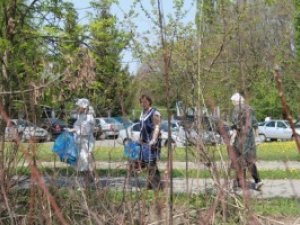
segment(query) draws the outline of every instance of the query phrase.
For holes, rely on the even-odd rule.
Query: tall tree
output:
[[[71,12],[72,6],[62,0],[49,0],[43,1],[39,0],[27,1],[20,1],[11,0],[2,2],[0,7],[1,25],[0,43],[1,73],[1,85],[0,90],[3,92],[10,92],[10,94],[5,94],[4,102],[6,110],[10,113],[16,111],[16,109],[12,109],[15,102],[23,102],[23,110],[27,111],[29,105],[34,113],[35,109],[34,106],[46,100],[48,103],[52,103],[51,95],[46,95],[51,92],[51,84],[55,82],[59,84],[58,77],[54,74],[60,74],[66,68],[62,66],[55,67],[55,62],[59,62],[58,57],[64,51],[59,51],[58,44],[64,37],[61,26],[62,22],[65,17],[64,10]]]
[[[121,61],[121,54],[128,44],[130,39],[130,35],[124,31],[117,29],[117,18],[110,13],[111,1],[98,1],[91,3],[97,12],[95,17],[90,24],[90,34],[91,38],[89,44],[93,54],[96,64],[96,80],[91,91],[93,94],[93,100],[97,106],[98,112],[105,115],[106,113],[119,114],[127,114],[126,109],[128,108],[125,103],[129,103],[126,99],[130,94],[131,77],[129,75],[127,68],[122,68]]]

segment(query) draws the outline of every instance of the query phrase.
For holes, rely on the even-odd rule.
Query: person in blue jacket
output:
[[[148,168],[147,189],[153,189],[157,190],[161,188],[160,183],[160,172],[157,164],[159,159],[161,148],[161,137],[160,128],[161,116],[158,110],[152,107],[152,100],[150,96],[146,95],[142,95],[140,98],[140,103],[142,107],[142,110],[140,118],[140,124],[141,128],[140,137],[140,142],[142,147],[141,168]]]

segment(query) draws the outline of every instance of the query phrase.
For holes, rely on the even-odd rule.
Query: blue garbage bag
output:
[[[65,162],[71,165],[76,165],[78,158],[79,154],[79,150],[78,146],[75,141],[75,137],[73,133],[69,132],[62,132],[56,139],[53,146],[52,151],[56,153],[59,157],[62,162]]]
[[[151,148],[150,145],[143,145],[145,144],[141,145],[141,160],[145,162],[149,162],[157,160],[160,158],[160,150],[155,148]]]
[[[124,156],[128,158],[130,160],[140,160],[141,149],[141,145],[137,142],[129,140],[129,142],[128,140],[124,147]]]

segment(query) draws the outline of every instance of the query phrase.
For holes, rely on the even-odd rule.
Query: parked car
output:
[[[120,130],[119,133],[118,142],[122,143],[123,144],[129,139],[136,141],[139,141],[140,137],[140,123],[135,123],[130,126],[126,128]]]
[[[5,139],[11,141],[21,140],[22,141],[38,141],[36,142],[43,141],[48,141],[52,138],[48,131],[40,127],[38,127],[34,124],[26,120],[20,119],[12,119],[10,120],[9,120],[5,129]]]
[[[203,117],[201,122],[202,124],[202,129],[200,129],[198,133],[195,128],[193,123],[187,123],[183,121],[173,120],[171,120],[172,131],[177,138],[178,139],[185,145],[193,145],[197,144],[197,140],[201,140],[205,144],[209,144],[213,145],[218,144],[222,144],[223,140],[222,135],[230,135],[230,126],[226,124],[228,123],[223,122],[222,125],[222,129],[220,126],[217,119],[213,118],[205,117]],[[164,120],[162,123],[162,130],[164,126]],[[167,126],[167,120],[165,123],[166,123]],[[226,132],[223,134],[221,133]]]
[[[105,138],[112,137],[118,137],[119,133],[119,129],[120,131],[123,127],[123,125],[121,123],[114,119],[110,117],[98,117],[100,118],[95,118],[96,122],[96,124],[100,125],[102,129],[103,134]]]
[[[126,128],[120,130],[119,133],[118,142],[123,144],[129,139],[136,141],[139,141],[140,137],[140,129],[141,129],[139,121]],[[161,131],[162,145],[165,146],[167,146],[168,142],[168,133],[162,130]],[[181,143],[178,136],[177,138],[176,135],[172,133],[171,136],[172,140],[172,143],[181,144]]]
[[[219,144],[223,143],[222,138],[218,133],[211,131],[204,131],[198,134],[194,129],[188,129],[188,130],[183,127],[179,125],[179,123],[175,121],[171,121],[172,128],[171,131],[171,142],[176,144],[176,146],[182,147],[186,145],[195,145],[200,137],[204,144]],[[134,124],[125,129],[120,130],[119,134],[118,143],[125,143],[129,139],[136,141],[138,141],[140,137],[140,123],[134,123]],[[168,121],[162,121],[161,126],[161,131],[162,145],[167,146],[169,141],[168,134]]]
[[[171,132],[175,132],[179,131],[180,126],[178,121],[174,120],[172,120],[170,121],[171,127]],[[161,125],[161,130],[165,132],[168,132],[168,121],[166,120],[162,120]]]
[[[133,124],[133,122],[129,119],[126,117],[118,116],[120,117],[111,117],[121,123],[123,126],[123,128],[126,128]]]
[[[259,123],[258,129],[259,133],[259,137],[261,141],[266,141],[279,140],[277,139],[284,140],[289,140],[293,138],[293,133],[288,121],[284,120],[271,120],[267,121]],[[300,130],[296,129],[296,131],[298,134],[299,135],[300,134]]]
[[[42,122],[41,127],[47,130],[51,135],[51,140],[55,140],[59,134],[60,135],[63,131],[63,129],[68,127],[68,124],[64,121],[60,119],[56,118],[47,118]]]
[[[198,132],[194,129],[193,128],[189,129],[185,129],[182,127],[180,127],[179,130],[176,135],[180,140],[183,140],[184,145],[196,145],[198,140],[202,140],[203,144],[210,145],[222,144],[223,142],[223,140],[221,136],[218,132],[215,131],[201,130]]]

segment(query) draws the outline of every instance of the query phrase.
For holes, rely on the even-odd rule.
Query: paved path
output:
[[[250,189],[249,191],[252,197],[259,198],[272,198],[276,197],[289,198],[300,198],[300,180],[264,180],[264,184],[261,191],[257,191]],[[174,192],[179,193],[205,193],[212,194],[217,192],[220,187],[231,194],[235,194],[242,195],[243,193],[241,189],[235,191],[230,188],[231,184],[226,185],[228,186],[222,185],[214,184],[212,179],[187,179],[174,178],[173,181]],[[138,178],[132,178],[129,180],[124,177],[100,177],[98,182],[96,184],[97,188],[110,188],[118,190],[131,190],[135,191],[145,189],[146,183],[145,178],[140,177]],[[53,177],[49,176],[45,176],[44,180],[47,185],[52,185],[62,187],[78,188],[83,181],[82,179],[75,176],[69,176],[71,177],[63,176]],[[20,178],[21,181],[19,183],[18,188],[26,189],[29,188],[31,183],[29,178],[22,180],[24,178]],[[166,181],[162,179],[162,183],[166,186]],[[220,180],[222,184],[225,180]],[[95,187],[95,184],[90,184],[94,187]]]
[[[260,192],[252,190],[250,192],[252,196],[259,198],[268,198],[279,197],[290,198],[295,197],[300,198],[300,180],[292,180],[286,179],[284,180],[263,180],[264,184]],[[202,179],[192,178],[188,179],[180,178],[175,178],[173,183],[175,192],[180,192],[197,193],[214,192],[218,189],[216,184],[213,184],[213,179]],[[126,186],[127,189],[135,189],[144,188],[145,184],[145,178],[131,179],[131,182],[127,183],[125,177],[100,177],[100,180],[96,186],[100,188],[110,187],[108,188],[122,189]],[[283,170],[288,168],[291,169],[300,169],[300,162],[292,161],[287,162],[273,161],[259,161],[257,165],[260,170],[264,170],[279,169]],[[57,177],[54,179],[51,177],[45,177],[45,181],[49,184],[52,183],[58,186],[79,186],[75,176],[71,177]],[[99,169],[127,169],[127,162],[96,162],[96,167]],[[67,167],[67,164],[60,162],[38,162],[38,167],[53,167],[60,168]],[[188,162],[188,169],[207,169],[207,167],[203,164]],[[179,169],[186,169],[186,162],[174,162],[174,168]],[[165,170],[167,165],[166,162],[160,162],[159,165],[161,171]],[[24,187],[28,186],[30,182],[27,180],[20,185]],[[226,189],[232,193],[234,192],[230,188],[231,184],[230,183]],[[222,163],[218,162],[216,166],[220,167]],[[242,194],[242,191],[238,191],[237,194]]]
[[[261,170],[269,170],[278,169],[282,170],[289,169],[300,169],[300,162],[294,161],[282,162],[284,161],[259,161],[257,164],[258,169]],[[99,169],[109,169],[107,168],[116,169],[124,169],[128,166],[126,161],[118,162],[105,162],[97,161],[96,164],[96,168]],[[62,162],[57,161],[55,162],[38,162],[39,165],[43,167],[68,167],[68,165],[67,164]],[[202,163],[197,163],[189,162],[188,165],[188,169],[207,169],[207,167]],[[173,162],[173,168],[176,169],[185,169],[186,167],[186,162]],[[161,170],[165,170],[168,163],[164,162],[159,162],[159,167]],[[215,164],[219,167],[223,166],[222,165],[219,161]],[[225,164],[224,167],[226,168],[228,165]]]

